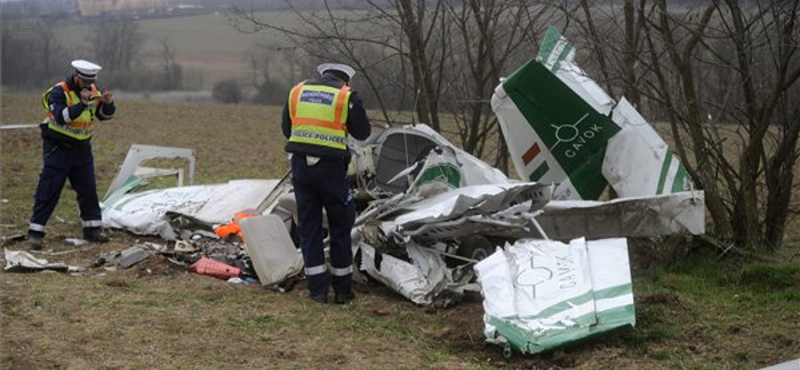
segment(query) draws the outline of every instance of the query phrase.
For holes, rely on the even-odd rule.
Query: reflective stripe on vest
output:
[[[62,81],[49,89],[42,95],[42,102],[48,117],[42,122],[47,124],[49,129],[63,134],[79,140],[86,140],[91,138],[95,114],[98,106],[94,104],[89,105],[78,117],[69,122],[65,119],[65,125],[59,124],[55,118],[55,114],[61,114],[61,112],[51,112],[49,104],[49,98],[53,89],[57,86],[63,89],[67,102],[67,108],[72,107],[80,102],[80,97],[74,92],[70,90],[66,82]],[[97,98],[103,96],[93,83],[91,86],[93,96]]]
[[[346,142],[348,109],[350,94],[350,89],[347,85],[337,88],[324,85],[305,85],[304,81],[292,88],[289,99],[290,115],[292,125],[291,130],[290,142],[304,143],[329,147],[342,150],[347,150]]]

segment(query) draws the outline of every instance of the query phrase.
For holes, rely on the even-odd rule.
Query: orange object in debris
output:
[[[218,227],[214,229],[214,233],[220,237],[224,239],[233,234],[240,235],[241,233],[241,229],[237,223],[230,223],[232,224],[223,225]]]
[[[203,275],[207,275],[226,280],[232,277],[238,277],[241,273],[241,269],[206,257],[200,257],[202,258],[189,267],[188,271]]]
[[[242,232],[238,222],[242,219],[260,216],[259,212],[254,208],[249,208],[235,214],[232,218],[232,223],[225,225],[220,226],[214,229],[215,234],[224,239],[233,234],[237,235],[241,239],[243,240],[243,236]]]

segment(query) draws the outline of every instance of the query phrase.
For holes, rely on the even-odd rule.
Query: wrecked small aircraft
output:
[[[624,237],[655,237],[679,233],[704,234],[704,192],[693,190],[689,175],[657,133],[626,100],[614,101],[573,62],[574,49],[555,29],[549,29],[539,56],[500,82],[491,101],[520,179],[515,180],[455,146],[425,124],[388,127],[361,143],[351,142],[352,159],[349,174],[359,212],[352,234],[358,278],[371,277],[419,305],[445,307],[460,301],[466,289],[483,292],[487,340],[524,353],[534,353],[594,334],[635,324],[627,249]],[[194,172],[194,153],[188,149],[134,145],[103,201],[103,223],[138,234],[159,235],[166,240],[192,240],[217,237],[209,231],[216,225],[228,223],[236,212],[255,207],[262,216],[241,221],[245,249],[262,284],[275,285],[302,272],[302,259],[293,239],[295,207],[290,178],[267,180],[236,180],[225,184],[179,186],[166,189],[141,191],[151,176],[176,176],[182,185],[184,170],[142,168],[143,161],[154,158],[184,158],[190,162],[189,180]],[[616,199],[600,201],[609,186],[620,196]],[[569,277],[557,276],[567,268],[559,263],[569,263]]]

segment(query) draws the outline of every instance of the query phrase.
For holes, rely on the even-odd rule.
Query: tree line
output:
[[[2,65],[1,81],[4,86],[46,86],[56,80],[63,79],[69,71],[68,67],[71,60],[82,58],[90,58],[104,67],[102,83],[113,89],[121,88],[134,91],[173,90],[181,90],[183,78],[183,69],[174,56],[174,47],[166,37],[157,41],[161,50],[153,55],[143,55],[142,48],[145,40],[140,31],[138,22],[132,19],[117,19],[104,22],[94,22],[90,28],[89,48],[77,47],[73,44],[61,41],[56,35],[62,24],[41,18],[24,18],[2,22],[2,40],[0,46],[0,61]],[[144,60],[149,58],[156,63],[145,64]]]

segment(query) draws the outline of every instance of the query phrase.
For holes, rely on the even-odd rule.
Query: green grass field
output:
[[[223,368],[336,369],[521,369],[544,368],[607,369],[755,369],[800,357],[800,258],[782,263],[764,263],[731,256],[720,259],[717,251],[696,249],[687,254],[688,241],[678,238],[666,241],[631,241],[630,250],[638,327],[546,354],[503,358],[501,347],[483,343],[482,302],[475,297],[449,309],[428,309],[417,306],[377,283],[356,286],[358,297],[353,305],[343,306],[311,304],[302,285],[283,295],[253,285],[239,285],[188,273],[158,256],[126,270],[113,271],[93,267],[80,274],[46,273],[0,273],[0,368],[7,369],[219,369]],[[103,195],[132,143],[193,148],[197,155],[196,183],[205,184],[243,178],[278,178],[287,170],[279,127],[280,108],[248,105],[202,105],[120,101],[116,119],[100,125],[94,144],[99,192]],[[4,238],[25,232],[41,162],[39,129],[0,131],[0,229]],[[137,241],[162,241],[112,230],[112,243],[75,250],[62,240],[80,235],[74,192],[67,187],[48,229],[47,248],[67,254],[40,257],[89,267],[102,251],[126,249]],[[4,94],[2,98],[2,124],[39,122],[42,114],[37,96]],[[25,244],[8,241],[4,247],[13,250],[25,249]]]

